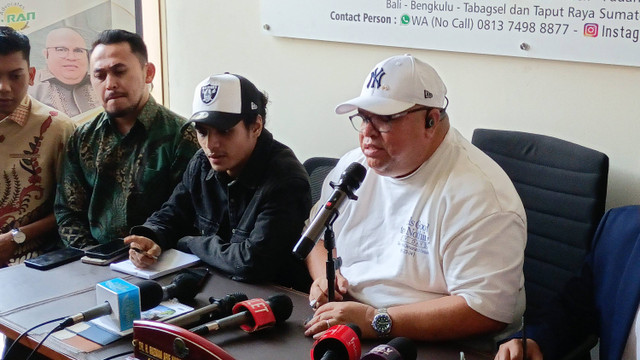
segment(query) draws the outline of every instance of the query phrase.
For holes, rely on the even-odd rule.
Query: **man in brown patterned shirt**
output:
[[[27,93],[28,86],[33,83],[35,69],[29,66],[30,43],[27,37],[8,27],[0,27],[0,267],[18,264],[56,245],[59,240],[56,233],[55,219],[53,213],[53,203],[57,179],[64,145],[73,131],[74,125],[68,117],[30,97]]]

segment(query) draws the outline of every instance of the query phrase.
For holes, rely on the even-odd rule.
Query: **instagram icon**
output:
[[[586,23],[584,26],[584,36],[589,37],[597,37],[598,35],[598,28],[599,28],[598,24],[594,23]]]

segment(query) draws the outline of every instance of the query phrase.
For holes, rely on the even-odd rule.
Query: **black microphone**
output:
[[[174,277],[171,284],[163,286],[152,280],[145,280],[135,284],[137,286],[141,288],[141,294],[143,288],[146,295],[140,299],[141,310],[144,311],[156,307],[162,301],[177,298],[182,303],[190,301],[196,296],[200,289],[199,282],[199,277],[190,273],[183,273]]]
[[[177,317],[164,321],[166,323],[181,327],[194,324],[199,324],[233,314],[232,313],[232,309],[235,304],[242,301],[248,300],[248,297],[243,293],[234,293],[226,295],[223,299],[216,299],[212,297],[209,299],[211,304]]]
[[[290,298],[283,294],[277,294],[265,300],[258,298],[244,301],[236,304],[233,308],[234,314],[199,326],[189,330],[199,335],[204,335],[211,332],[240,326],[245,332],[252,332],[266,328],[282,322],[288,319],[292,312],[293,304]]]
[[[311,360],[356,360],[360,359],[361,349],[360,341],[361,333],[360,329],[356,324],[351,323],[344,325],[336,325],[329,328],[313,345],[311,351]]]
[[[375,347],[363,356],[361,360],[416,360],[417,356],[417,349],[415,343],[409,339],[404,337],[398,337],[391,340],[386,344],[382,344]]]
[[[293,249],[293,254],[301,259],[305,259],[312,250],[315,244],[325,229],[326,225],[332,221],[334,217],[338,215],[338,211],[346,198],[357,200],[357,196],[352,193],[360,186],[366,175],[366,168],[359,163],[353,162],[343,172],[337,184],[332,182],[329,183],[334,190],[324,206],[318,212],[309,226]]]
[[[177,298],[179,302],[183,303],[191,300],[200,292],[200,277],[191,273],[181,273],[174,277],[171,284],[163,287],[163,300],[169,300],[167,299]]]
[[[145,280],[136,285],[139,289],[140,299],[140,307],[142,311],[150,309],[158,305],[162,300],[162,286],[157,282],[150,280]],[[65,319],[56,327],[57,331],[80,322],[92,320],[102,316],[111,314],[113,310],[111,304],[105,300],[104,302],[93,307],[87,310],[68,317]],[[129,309],[118,309],[121,311],[126,311]]]

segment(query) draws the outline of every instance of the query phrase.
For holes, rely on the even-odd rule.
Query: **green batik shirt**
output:
[[[131,227],[141,224],[169,198],[176,184],[180,181],[190,159],[199,147],[193,127],[184,127],[185,119],[158,104],[150,97],[128,134],[122,135],[107,114],[103,112],[93,120],[77,128],[67,144],[63,161],[61,179],[58,184],[54,210],[61,237],[65,245],[80,248],[117,239],[127,235]]]

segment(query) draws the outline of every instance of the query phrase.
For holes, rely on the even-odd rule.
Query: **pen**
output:
[[[523,315],[522,320],[522,333],[523,359],[526,360],[527,358],[527,339],[526,330],[525,319]]]
[[[138,253],[151,258],[155,260],[158,260],[158,256],[153,255],[149,254],[146,252],[138,248],[134,247],[130,247],[130,249],[131,249]]]

